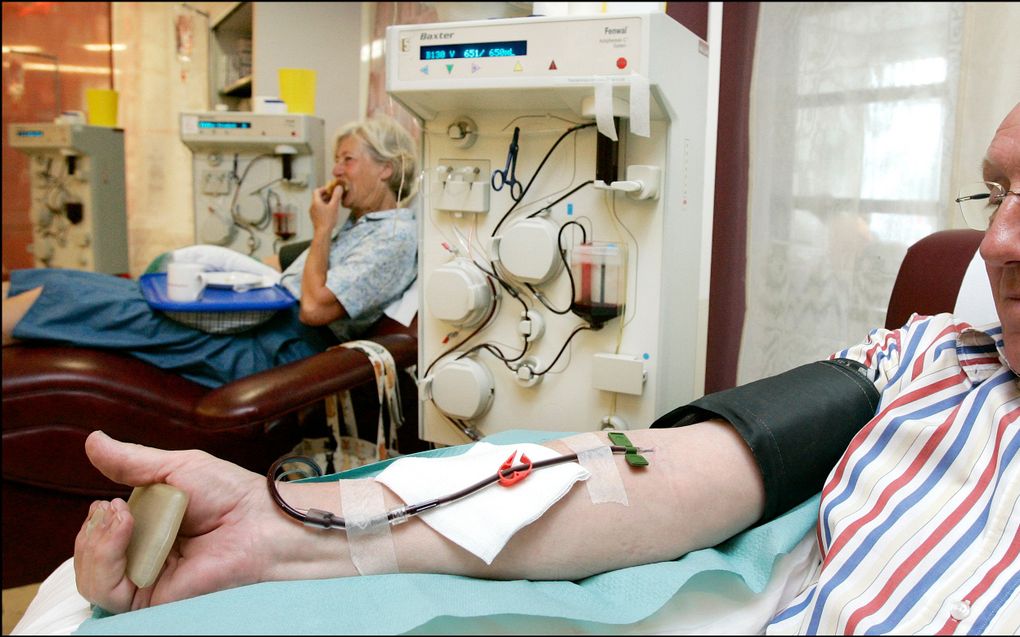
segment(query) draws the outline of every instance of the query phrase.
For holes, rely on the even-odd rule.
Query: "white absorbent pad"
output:
[[[538,518],[570,490],[575,481],[587,479],[591,474],[574,461],[533,470],[526,478],[506,488],[495,482],[470,496],[423,513],[419,517],[437,532],[490,564],[516,531]],[[495,474],[509,457],[514,454],[514,465],[520,464],[520,458],[526,455],[533,463],[561,455],[550,448],[535,444],[495,445],[479,441],[467,452],[458,456],[438,458],[412,457],[400,458],[375,477],[410,505],[451,494]]]

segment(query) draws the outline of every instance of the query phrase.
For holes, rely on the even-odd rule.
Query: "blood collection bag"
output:
[[[274,233],[284,241],[288,240],[295,235],[297,229],[296,216],[292,205],[278,207],[273,213]]]

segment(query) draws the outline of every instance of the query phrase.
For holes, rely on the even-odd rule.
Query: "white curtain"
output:
[[[951,210],[944,203],[951,195],[952,156],[964,13],[963,3],[761,3],[750,108],[750,188],[748,204],[747,308],[738,367],[738,384],[756,380],[826,356],[865,337],[870,329],[884,325],[886,307],[899,263],[911,242],[951,224]]]

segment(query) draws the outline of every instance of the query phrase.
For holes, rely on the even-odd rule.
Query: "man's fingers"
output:
[[[120,612],[130,609],[133,597],[136,589],[126,575],[127,564],[126,551],[132,535],[133,520],[124,500],[117,499],[112,502],[103,502],[94,504],[76,539],[74,565],[77,588],[82,596],[109,611]]]

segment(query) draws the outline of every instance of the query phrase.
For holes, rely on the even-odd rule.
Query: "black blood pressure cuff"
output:
[[[719,417],[732,424],[750,447],[762,473],[766,496],[765,511],[758,523],[764,523],[780,515],[820,491],[826,477],[842,455],[853,437],[876,414],[881,394],[867,377],[865,366],[848,358],[807,364],[775,376],[709,395],[667,413],[652,424],[652,429],[684,426]]]

